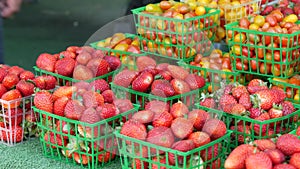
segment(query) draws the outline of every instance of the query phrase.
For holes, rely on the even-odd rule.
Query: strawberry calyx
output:
[[[252,94],[254,95],[250,95],[250,99],[253,105],[253,108],[259,108],[260,110],[261,101],[258,95],[256,94]]]

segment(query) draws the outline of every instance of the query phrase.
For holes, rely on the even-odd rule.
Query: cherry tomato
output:
[[[288,83],[298,85],[296,86],[300,86],[300,75],[296,75],[292,77],[288,80]]]
[[[268,22],[269,23],[271,27],[273,27],[277,25],[277,20],[275,16],[271,15],[267,15],[265,19],[267,23]]]
[[[237,70],[243,70],[243,65],[241,61],[240,60],[236,60],[236,64],[235,65]]]
[[[272,61],[272,54],[268,52],[267,52],[265,56],[265,60],[270,61]]]
[[[293,90],[289,87],[287,87],[286,90],[286,97],[288,98],[292,98],[292,92]]]
[[[259,25],[253,23],[249,25],[249,30],[258,30],[259,29]]]
[[[264,48],[262,48],[263,44],[261,43],[262,42],[258,43],[257,53],[256,54],[258,58],[263,59],[264,57]],[[260,48],[260,46],[261,46],[261,47]]]
[[[256,44],[259,42],[260,42],[260,37],[257,35],[253,34],[249,34],[249,38],[250,42],[252,42]]]
[[[281,71],[277,66],[273,66],[271,71],[274,76],[280,76],[281,75]]]
[[[274,9],[276,10],[273,10],[270,14],[274,16],[277,20],[277,22],[281,22],[283,20],[284,16],[280,10],[278,9]]]
[[[263,74],[269,74],[270,71],[271,73],[271,69],[270,64],[261,63],[260,66],[260,73]]]
[[[279,47],[277,43],[273,42],[274,43],[270,43],[267,47],[269,48],[267,48],[267,52],[272,53],[275,49]]]
[[[234,42],[241,43],[243,43],[246,39],[246,35],[242,33],[239,33],[235,35],[234,38]]]
[[[263,16],[259,15],[257,15],[256,17],[255,15],[254,22],[254,23],[261,27],[262,27],[265,22],[265,18]]]
[[[202,58],[203,58],[202,54],[198,53],[195,57],[194,59],[195,63],[200,63]]]
[[[250,64],[251,68],[252,71],[256,71],[258,66],[258,64],[256,60],[250,60]]]
[[[231,63],[230,58],[223,58],[222,61],[222,69],[227,69],[231,70]]]
[[[241,18],[239,22],[239,26],[242,28],[248,29],[250,25],[250,21],[246,18]]]
[[[276,61],[280,61],[281,60],[280,51],[274,51],[274,60]]]
[[[276,39],[275,36],[271,35],[273,36],[264,36],[264,43],[265,45],[269,45],[272,41],[273,38],[273,43]],[[272,27],[268,28],[269,29],[265,32],[276,33],[275,29]]]
[[[264,31],[266,31],[270,28],[270,24],[271,23],[268,22],[264,23],[264,24],[261,29]]]

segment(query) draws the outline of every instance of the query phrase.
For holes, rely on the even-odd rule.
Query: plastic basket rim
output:
[[[300,86],[294,84],[282,82],[281,81],[273,80],[273,78],[268,78],[268,81],[271,83],[275,83],[276,85],[281,84],[285,86],[285,87],[289,87],[293,88],[300,89]]]
[[[249,2],[243,3],[239,5],[233,6],[229,5],[223,6],[225,7],[218,5],[218,8],[223,8],[227,10],[230,9],[234,9],[243,7],[251,4],[258,3],[260,4],[258,5],[261,5],[261,1],[263,0],[252,0]]]
[[[34,94],[30,94],[32,95],[27,96],[12,100],[8,101],[6,100],[0,99],[0,103],[11,104],[13,102],[15,102],[22,101],[22,100],[30,98],[34,96]]]

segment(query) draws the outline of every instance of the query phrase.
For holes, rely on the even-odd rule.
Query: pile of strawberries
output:
[[[254,140],[252,144],[243,144],[237,147],[231,152],[226,160],[224,165],[225,169],[241,168],[248,169],[256,169],[260,168],[267,169],[298,169],[300,166],[300,140],[297,136],[290,134],[285,134],[278,137],[276,141],[269,139]]]
[[[102,79],[98,79],[90,83],[88,83],[83,81],[73,84],[73,86],[62,86],[53,91],[53,93],[47,90],[41,90],[35,93],[34,100],[34,106],[38,109],[43,111],[37,111],[40,113],[41,122],[48,130],[42,131],[44,140],[47,146],[54,148],[61,148],[62,153],[69,158],[73,158],[77,162],[84,165],[92,162],[93,154],[97,153],[90,153],[93,145],[95,151],[98,152],[103,151],[108,145],[108,140],[104,146],[104,140],[97,141],[93,140],[102,136],[112,134],[112,128],[108,125],[103,124],[99,125],[93,125],[105,119],[108,119],[130,110],[134,108],[130,100],[122,99],[116,99],[113,92],[110,89],[108,82]],[[115,153],[113,154],[108,151],[103,153],[97,154],[97,159],[101,162],[106,162],[115,157]],[[72,122],[63,120],[57,116],[65,117],[74,121]],[[79,153],[77,152],[87,152],[90,156]],[[111,146],[117,147],[115,140]],[[42,113],[44,111],[52,114]],[[112,122],[112,120],[108,120],[107,123]],[[80,158],[87,159],[85,160],[80,160]],[[74,140],[71,138],[77,138]]]
[[[205,85],[205,79],[202,77],[195,74],[190,74],[189,71],[179,66],[173,65],[166,63],[162,63],[158,64],[155,60],[150,57],[146,56],[141,56],[136,59],[137,70],[132,70],[124,69],[114,76],[113,80],[113,84],[127,88],[130,87],[134,90],[139,92],[150,93],[157,96],[162,97],[169,97],[185,93],[201,88]]]
[[[96,50],[90,47],[86,46],[81,47],[75,46],[69,46],[66,50],[61,52],[57,54],[53,54],[45,53],[39,55],[36,61],[36,65],[38,68],[64,76],[73,78],[77,80],[88,80],[98,76],[102,76],[108,73],[117,69],[121,64],[120,59],[114,56],[110,56],[106,55],[100,50]]]
[[[157,145],[157,148],[151,148],[149,153],[146,146],[141,146],[143,150],[139,150],[139,146],[135,147],[135,152],[130,152],[139,157],[134,159],[132,165],[133,168],[138,168],[142,165],[146,166],[151,165],[140,159],[148,158],[154,161],[159,161],[163,166],[172,165],[181,165],[186,162],[191,158],[195,158],[197,156],[205,162],[209,160],[214,165],[218,165],[220,168],[220,159],[214,160],[221,155],[220,153],[222,144],[217,143],[208,148],[194,154],[192,153],[186,157],[175,155],[170,152],[164,152],[159,146],[164,147],[183,152],[187,152],[207,144],[222,137],[226,134],[227,130],[225,123],[218,119],[210,117],[210,114],[204,110],[196,109],[189,111],[188,106],[181,102],[176,103],[171,106],[161,101],[154,100],[147,103],[144,110],[142,110],[134,114],[131,119],[125,122],[120,131],[120,133],[126,136],[141,140]],[[128,147],[135,145],[136,143],[131,144],[131,141],[127,140],[126,141]],[[157,164],[152,164],[152,168],[157,168]],[[158,154],[162,155],[159,157],[156,155]],[[150,153],[153,158],[149,157]],[[165,164],[167,160],[169,163]]]

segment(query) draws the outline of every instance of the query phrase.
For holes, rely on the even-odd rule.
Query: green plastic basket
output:
[[[118,150],[116,140],[112,131],[119,127],[121,122],[129,119],[134,113],[138,111],[139,106],[134,104],[134,108],[128,111],[118,115],[93,124],[86,123],[49,113],[33,107],[34,112],[36,113],[39,119],[38,123],[37,123],[40,130],[40,140],[44,156],[69,163],[76,164],[86,168],[95,169],[110,163],[115,159],[118,154]],[[86,132],[89,128],[91,133]],[[71,149],[75,149],[71,154]],[[49,139],[51,136],[53,140]],[[77,161],[81,162],[80,165]]]
[[[226,154],[228,149],[231,131],[229,131],[222,137],[207,144],[203,146],[199,147],[187,152],[183,152],[160,146],[155,145],[148,142],[139,140],[120,134],[120,130],[116,130],[115,133],[117,139],[119,151],[120,152],[122,168],[128,168],[139,169],[140,167],[135,160],[139,160],[142,164],[141,168],[147,168],[145,164],[148,164],[149,169],[154,167],[154,165],[158,168],[176,169],[181,168],[188,169],[211,168],[216,160],[220,160],[221,166],[223,165],[226,158]],[[174,159],[182,158],[183,164],[179,164],[178,160],[175,160],[175,165],[169,165],[169,153],[174,154]],[[166,158],[166,163],[162,163],[156,160],[153,160],[153,158]],[[213,151],[219,153],[212,153],[212,157],[208,157],[208,153],[211,149],[215,149]],[[142,154],[142,151],[147,152]],[[204,156],[204,159],[200,158]]]
[[[194,107],[205,110],[210,113],[216,118],[220,119],[225,122],[227,128],[231,130],[232,132],[231,146],[232,148],[236,147],[241,144],[248,143],[255,140],[260,139],[266,139],[273,138],[278,136],[278,134],[283,134],[288,133],[296,128],[299,124],[299,120],[300,110],[296,110],[294,113],[278,118],[263,121],[259,121],[245,116],[240,116],[226,113],[219,110],[212,109],[204,107],[197,103]],[[269,132],[269,135],[264,134]],[[295,105],[296,108],[300,107]]]
[[[295,32],[291,34],[286,34],[266,32],[250,30],[239,28],[239,22],[235,22],[225,25],[226,29],[226,33],[228,40],[228,45],[231,51],[232,63],[234,70],[240,72],[266,76],[269,77],[273,77],[288,78],[300,72],[300,55],[299,51],[300,47],[300,31]],[[234,36],[230,37],[228,32],[232,32]],[[240,40],[234,40],[236,35],[236,39],[241,39],[245,41],[243,42]]]
[[[300,102],[300,86],[298,86],[294,84],[287,83],[285,82],[275,80],[277,79],[269,78],[269,82],[274,85],[277,86],[281,87],[286,93],[288,97],[285,99],[294,103],[295,103],[299,104]]]
[[[295,135],[296,135],[296,130],[294,130],[289,133]],[[300,136],[297,137],[300,139]]]
[[[132,11],[137,32],[137,33],[141,38],[141,49],[146,52],[153,54],[157,54],[163,57],[168,57],[177,60],[183,60],[185,61],[193,58],[196,53],[200,53],[204,54],[210,52],[211,45],[212,45],[210,41],[214,41],[216,30],[218,25],[217,22],[219,19],[220,13],[220,9],[210,13],[207,12],[213,8],[205,8],[207,13],[201,16],[192,17],[187,19],[179,19],[160,16],[152,13],[145,13],[146,6],[131,10]]]
[[[36,76],[49,75],[50,75],[56,78],[57,82],[59,86],[72,85],[72,83],[80,82],[81,81],[70,77],[69,77],[57,74],[57,73],[50,72],[39,68],[37,66],[33,66],[34,71]],[[116,71],[112,71],[106,74],[101,76],[98,76],[96,77],[85,81],[88,82],[90,82],[89,83],[96,80],[97,79],[103,79],[109,82],[110,81],[112,80],[112,77],[115,72]]]

